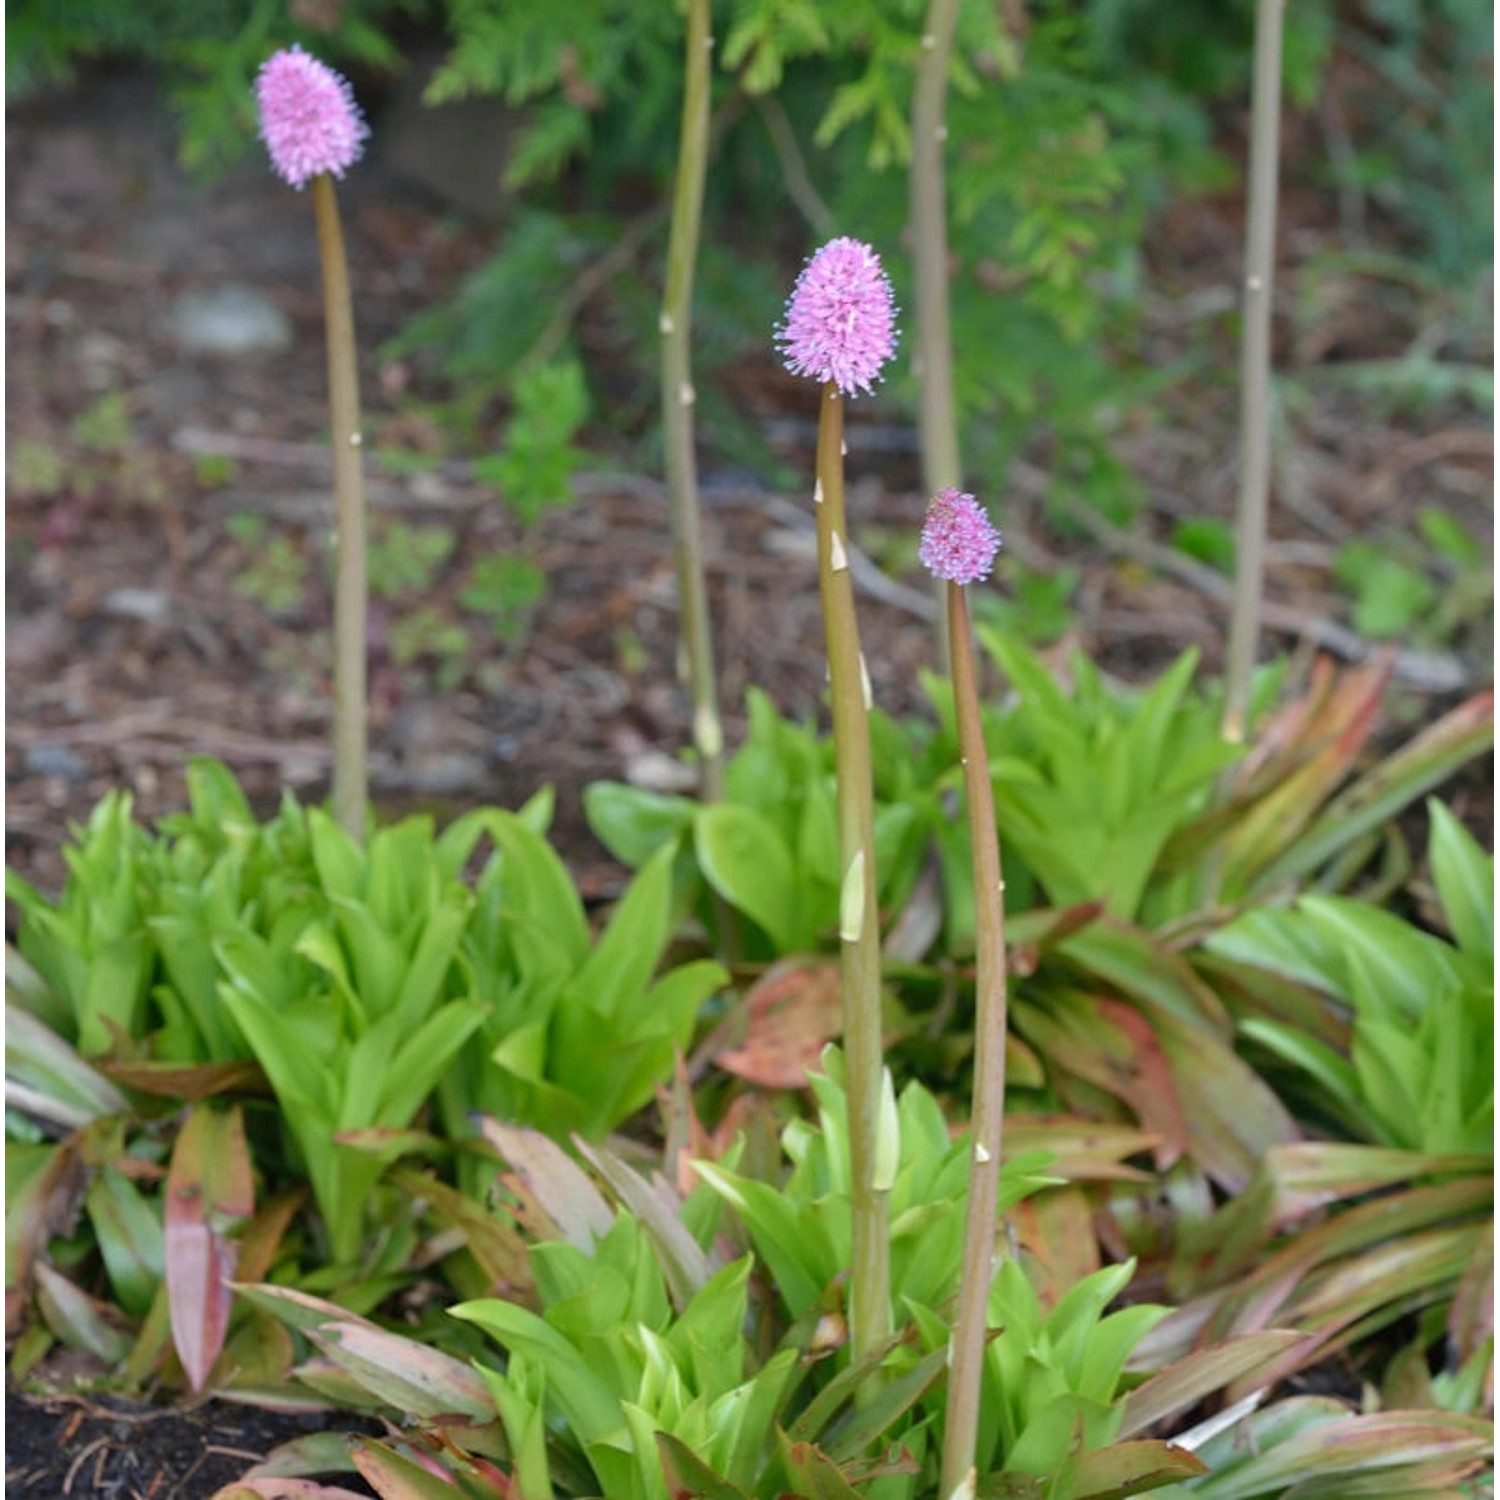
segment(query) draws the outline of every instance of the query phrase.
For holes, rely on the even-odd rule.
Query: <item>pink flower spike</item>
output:
[[[369,133],[346,79],[295,45],[273,55],[260,69],[255,85],[260,119],[260,133],[270,153],[273,168],[289,185],[299,189],[311,178],[326,172],[338,177],[356,160]]]
[[[894,295],[878,255],[869,245],[844,236],[828,242],[811,257],[794,286],[783,323],[775,333],[788,371],[834,384],[847,395],[870,389],[894,351],[896,339]]]
[[[961,585],[979,581],[989,574],[1003,539],[973,495],[950,488],[940,492],[930,503],[922,531],[918,557],[936,577]]]

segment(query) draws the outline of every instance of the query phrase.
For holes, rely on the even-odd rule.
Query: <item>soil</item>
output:
[[[113,787],[127,787],[147,820],[182,807],[185,757],[218,756],[267,809],[286,787],[308,800],[326,793],[329,767],[326,390],[312,205],[254,160],[211,188],[194,187],[175,164],[175,137],[150,77],[109,71],[77,90],[11,110],[7,144],[6,858],[9,866],[47,891],[61,887],[64,832]],[[444,816],[483,801],[514,807],[547,783],[558,791],[554,836],[588,897],[608,898],[622,875],[586,830],[579,794],[600,777],[672,786],[689,733],[686,697],[675,675],[676,612],[667,504],[657,476],[601,466],[578,476],[579,503],[544,520],[538,555],[550,584],[523,648],[488,650],[451,691],[436,690],[437,660],[394,661],[390,606],[372,610],[371,786],[382,815],[422,806]],[[1014,466],[997,510],[1010,567],[1080,569],[1068,637],[1117,678],[1139,681],[1194,644],[1210,670],[1222,663],[1225,602],[1160,555],[1174,524],[1190,515],[1232,515],[1236,480],[1232,318],[1243,228],[1237,193],[1169,214],[1154,239],[1144,333],[1147,357],[1164,368],[1189,349],[1215,348],[1224,377],[1178,390],[1172,420],[1121,435],[1120,449],[1152,499],[1127,537],[1048,517],[1044,452]],[[1448,403],[1387,419],[1337,385],[1308,380],[1292,457],[1279,468],[1267,594],[1281,610],[1264,650],[1364,654],[1329,572],[1339,545],[1374,528],[1408,530],[1422,506],[1439,505],[1491,545],[1489,418]],[[819,715],[824,670],[809,506],[715,462],[704,444],[705,538],[729,744],[742,732],[744,690],[756,684],[792,715]],[[380,155],[374,150],[339,190],[361,331],[367,445],[441,450],[445,437],[411,397],[428,393],[422,369],[377,355],[380,345],[493,253],[496,232],[448,212]],[[277,1440],[269,1416],[212,1405],[172,1414],[8,1396],[7,1485],[18,1495],[206,1496]],[[1341,238],[1331,202],[1294,186],[1284,202],[1277,358],[1307,372],[1406,351],[1426,316],[1368,280],[1326,280],[1318,314],[1294,322],[1307,267]],[[375,522],[450,528],[456,547],[428,602],[452,612],[463,560],[505,549],[516,533],[469,463],[449,458],[418,477],[370,471]],[[913,430],[878,397],[851,409],[849,506],[866,553],[897,557],[923,513]],[[911,566],[909,539],[896,576],[861,573],[861,623],[876,701],[896,714],[923,712],[920,672],[936,664],[929,589]],[[234,282],[269,295],[293,325],[286,349],[231,357],[190,353],[173,334],[178,298]],[[736,402],[762,423],[781,459],[810,474],[813,431],[809,392],[776,369],[768,342],[734,373]],[[1424,719],[1490,679],[1487,628],[1402,660],[1406,718]],[[273,606],[243,591],[256,551],[230,523],[257,514],[314,561],[298,599]],[[78,423],[117,392],[129,440],[114,443]],[[1478,337],[1443,353],[1488,366],[1487,334]],[[1487,819],[1488,785],[1467,791],[1471,822]]]
[[[201,1500],[242,1477],[279,1445],[325,1430],[375,1430],[374,1426],[319,1414],[288,1415],[215,1400],[166,1409],[103,1396],[31,1399],[6,1391],[5,1490],[17,1500],[60,1500],[64,1497],[105,1497],[109,1500]],[[356,1474],[341,1474],[329,1480],[354,1494],[375,1494]]]

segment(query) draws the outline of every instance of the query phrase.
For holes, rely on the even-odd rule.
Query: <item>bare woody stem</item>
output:
[[[959,0],[930,0],[916,71],[912,116],[912,158],[910,166],[910,207],[913,241],[915,309],[915,370],[919,391],[919,430],[925,494],[934,495],[948,488],[962,488],[963,479],[953,388],[945,175],[945,101]],[[945,663],[952,648],[944,632],[943,647]]]
[[[987,1306],[997,1239],[997,1202],[1004,1116],[1007,1001],[1004,925],[1004,885],[987,751],[981,725],[966,595],[962,585],[946,584],[952,679],[971,840],[976,904],[976,1049],[971,1134],[972,1146],[962,1274],[953,1332],[942,1460],[941,1496],[952,1497],[974,1466],[987,1322]]]
[[[852,1218],[850,1341],[856,1360],[876,1348],[891,1330],[887,1186],[876,1181],[883,1072],[880,941],[873,825],[873,793],[869,731],[869,679],[860,649],[848,557],[849,541],[845,512],[843,465],[843,401],[835,383],[823,386],[818,437],[815,500],[821,601],[830,678],[842,890],[840,911],[846,1092],[849,1121]]]
[[[333,179],[325,172],[312,181],[323,280],[330,400],[330,430],[334,470],[336,558],[334,597],[334,746],[333,799],[336,822],[354,840],[363,842],[366,801],[367,726],[366,709],[367,592],[365,508],[363,495],[361,419],[357,379],[356,347],[348,269]]]
[[[700,758],[700,783],[703,801],[719,801],[723,793],[723,743],[704,573],[695,458],[690,345],[693,289],[710,134],[710,67],[712,52],[709,0],[688,0],[684,105],[660,329],[665,472],[671,508],[685,673],[692,702],[694,742]]]
[[[1238,743],[1244,739],[1259,630],[1270,470],[1270,340],[1278,170],[1284,0],[1257,0],[1251,132],[1250,177],[1241,366],[1241,474],[1237,516],[1236,568],[1225,679],[1224,738]]]

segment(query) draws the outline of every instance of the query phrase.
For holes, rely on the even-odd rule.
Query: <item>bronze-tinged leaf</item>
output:
[[[357,1440],[351,1443],[351,1455],[358,1470],[384,1500],[455,1500],[463,1494],[456,1482],[444,1473],[435,1462],[414,1456],[409,1457],[382,1443],[371,1440]]]
[[[835,1463],[812,1442],[794,1442],[779,1433],[784,1463],[794,1487],[793,1494],[815,1500],[859,1500],[859,1495]]]
[[[1245,1376],[1287,1350],[1308,1340],[1304,1334],[1286,1330],[1270,1330],[1225,1340],[1210,1347],[1193,1351],[1156,1373],[1127,1395],[1118,1437],[1131,1438],[1169,1417],[1180,1415],[1212,1393]]]
[[[515,1170],[514,1182],[507,1180],[524,1205],[531,1207],[526,1226],[543,1238],[550,1227],[577,1248],[590,1253],[596,1240],[602,1238],[614,1223],[614,1211],[581,1168],[555,1142],[540,1132],[484,1117],[479,1122],[480,1133]]]
[[[1126,1158],[1154,1151],[1160,1138],[1150,1131],[1124,1124],[1064,1115],[1051,1116],[1007,1113],[1004,1122],[1004,1156],[1013,1157],[1039,1149],[1053,1153],[1046,1172],[1076,1182],[1099,1181],[1154,1182],[1154,1174],[1125,1164]]]
[[[674,1500],[748,1500],[743,1491],[718,1474],[677,1437],[659,1430],[655,1435],[658,1450],[669,1491]]]
[[[130,1352],[131,1338],[122,1325],[121,1316],[113,1306],[91,1297],[43,1261],[35,1266],[37,1304],[48,1327],[67,1346],[91,1352],[108,1366],[118,1365]]]
[[[1447,1333],[1452,1342],[1459,1364],[1468,1359],[1494,1334],[1494,1227],[1492,1218],[1480,1234],[1454,1295],[1447,1322]]]
[[[101,1062],[96,1065],[100,1072],[129,1088],[152,1096],[194,1102],[226,1094],[270,1096],[270,1086],[259,1064],[250,1058],[199,1064],[143,1061]]]
[[[1163,1014],[1155,1019],[1158,1038],[1169,1062],[1189,1135],[1191,1156],[1226,1193],[1238,1193],[1247,1185],[1261,1160],[1272,1147],[1300,1139],[1300,1131],[1288,1111],[1268,1085],[1228,1045],[1206,1029],[1182,1022],[1175,1015]]]
[[[1078,993],[1057,995],[1045,1006],[1018,1001],[1013,1008],[1016,1023],[1052,1066],[1070,1072],[1125,1102],[1155,1139],[1156,1165],[1164,1170],[1180,1159],[1188,1147],[1188,1134],[1176,1080],[1159,1043],[1155,1028],[1138,1010],[1120,1001]]]
[[[259,1209],[246,1227],[240,1240],[236,1274],[239,1280],[250,1282],[263,1280],[273,1264],[284,1235],[308,1196],[308,1190],[303,1186],[277,1195]]]
[[[722,1069],[763,1087],[774,1089],[806,1088],[808,1072],[817,1071],[823,1047],[842,1030],[842,995],[840,971],[836,963],[813,959],[792,959],[773,965],[750,989],[745,999],[749,1025],[741,1046],[721,1051],[713,1058]]]
[[[1314,824],[1265,871],[1259,884],[1266,886],[1317,869],[1353,839],[1383,823],[1494,744],[1495,710],[1493,689],[1483,691],[1453,709],[1394,754],[1381,761],[1327,804]]]
[[[166,1184],[165,1229],[166,1278],[174,1345],[192,1391],[202,1391],[223,1345],[232,1297],[229,1281],[235,1268],[236,1246],[230,1234],[254,1213],[253,1178],[241,1112],[237,1106],[223,1112],[206,1103],[193,1104],[174,1148]]]
[[[1028,1269],[1038,1283],[1037,1294],[1044,1308],[1053,1308],[1063,1293],[1084,1277],[1099,1269],[1102,1263],[1089,1197],[1077,1186],[1048,1188],[1020,1201],[1009,1210],[1006,1217],[1016,1233],[1017,1243],[1032,1257]]]
[[[390,1181],[424,1205],[427,1213],[441,1228],[457,1230],[490,1284],[486,1295],[503,1295],[509,1300],[528,1303],[533,1299],[534,1285],[527,1252],[527,1241],[514,1224],[468,1195],[442,1182],[430,1173],[410,1168],[395,1168]]]
[[[1137,1440],[1116,1443],[1101,1449],[1087,1450],[1079,1454],[1074,1472],[1074,1494],[1078,1500],[1123,1500],[1169,1483],[1190,1479],[1208,1472],[1208,1467],[1192,1453],[1168,1443],[1151,1440]]]
[[[386,1405],[409,1416],[429,1420],[459,1415],[483,1423],[495,1420],[496,1413],[485,1382],[470,1365],[426,1344],[353,1320],[324,1323],[308,1332],[313,1342],[330,1359]]]
[[[1264,764],[1253,749],[1240,774],[1261,786],[1276,773],[1273,785],[1246,811],[1223,842],[1220,869],[1224,894],[1232,899],[1251,887],[1260,875],[1306,828],[1335,789],[1347,778],[1375,726],[1380,701],[1394,663],[1394,652],[1385,652],[1373,662],[1354,669],[1331,682],[1331,669],[1319,661],[1306,709],[1289,715],[1284,754]]]
[[[269,1477],[236,1481],[216,1491],[210,1500],[368,1500],[367,1495],[338,1486],[324,1485],[307,1479],[286,1477]],[[453,1500],[451,1493],[444,1500]]]
[[[683,1312],[710,1277],[724,1263],[721,1258],[712,1257],[699,1246],[681,1220],[682,1199],[673,1185],[657,1173],[650,1182],[605,1148],[594,1147],[575,1136],[574,1145],[620,1199],[623,1206],[638,1219],[653,1240],[671,1298],[679,1313]]]
[[[80,1157],[77,1136],[46,1149],[49,1153],[45,1163],[19,1188],[15,1176],[7,1178],[6,1241],[6,1283],[18,1293],[14,1299],[7,1298],[6,1330],[8,1337],[19,1330],[12,1324],[23,1318],[37,1259],[54,1236],[68,1232],[77,1219],[89,1178]]]

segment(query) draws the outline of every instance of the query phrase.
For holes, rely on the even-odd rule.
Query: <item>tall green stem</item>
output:
[[[366,717],[367,592],[365,515],[361,453],[362,440],[354,325],[347,262],[333,178],[324,172],[312,180],[323,280],[330,401],[330,429],[334,469],[336,557],[334,596],[334,744],[333,799],[336,822],[354,839],[363,842],[366,799],[367,728]]]
[[[843,459],[843,400],[834,382],[823,385],[818,437],[815,500],[821,601],[830,679],[842,887],[840,920],[846,1089],[849,1120],[852,1215],[851,1344],[856,1359],[874,1350],[891,1331],[887,1183],[879,1171],[883,1056],[880,940],[873,824],[873,792],[869,730],[869,679],[860,648],[848,556],[850,546],[845,513]]]
[[[945,101],[959,0],[931,0],[921,42],[913,96],[910,186],[916,327],[914,367],[919,389],[919,430],[925,494],[932,496],[947,488],[962,488],[963,481],[953,386],[945,175]],[[950,659],[951,646],[944,626],[944,662]]]
[[[704,573],[694,445],[693,407],[695,398],[690,361],[692,298],[709,143],[711,38],[709,0],[688,0],[684,102],[663,304],[660,318],[662,401],[666,480],[671,504],[685,674],[692,702],[694,742],[700,758],[700,785],[704,801],[719,801],[723,793],[723,742]]]
[[[972,1148],[961,1283],[954,1324],[942,1458],[941,1496],[953,1496],[974,1466],[987,1322],[988,1293],[993,1278],[1004,1109],[1007,1006],[1004,924],[1004,885],[988,758],[981,725],[966,595],[962,585],[945,584],[953,687],[969,822],[976,901],[976,1044],[974,1096],[971,1127]]]
[[[1241,478],[1238,502],[1236,569],[1225,677],[1224,738],[1239,743],[1246,733],[1251,681],[1259,635],[1270,468],[1270,344],[1278,170],[1284,0],[1257,0],[1251,130],[1250,175],[1241,365]]]

